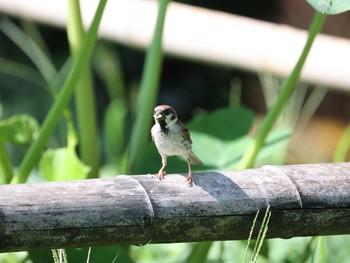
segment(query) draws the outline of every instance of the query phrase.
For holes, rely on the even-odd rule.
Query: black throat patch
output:
[[[169,133],[169,129],[165,126],[167,126],[165,119],[163,119],[159,121],[159,124],[161,128],[162,133],[167,134]]]

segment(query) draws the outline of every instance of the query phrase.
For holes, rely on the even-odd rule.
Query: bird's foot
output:
[[[166,171],[162,170],[164,171],[159,171],[158,173],[153,175],[152,178],[158,178],[160,181],[165,179],[164,176],[166,175]]]
[[[159,180],[163,180],[166,178],[164,176],[166,175],[166,171],[160,171],[162,172],[158,173],[158,178]]]
[[[189,174],[186,180],[187,182],[187,186],[189,187],[193,187],[194,183],[192,176],[192,174]]]

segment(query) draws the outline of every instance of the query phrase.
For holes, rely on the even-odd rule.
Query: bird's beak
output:
[[[152,116],[157,120],[160,120],[164,118],[162,114],[156,114]]]

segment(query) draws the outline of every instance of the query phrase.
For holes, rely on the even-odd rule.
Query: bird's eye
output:
[[[171,112],[170,109],[166,109],[163,111],[164,115],[168,116]]]

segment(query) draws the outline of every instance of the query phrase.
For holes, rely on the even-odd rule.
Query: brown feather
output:
[[[182,130],[184,135],[185,135],[187,141],[188,140],[192,145],[192,142],[189,131],[179,119],[177,123],[179,126],[180,124],[181,130]]]
[[[203,164],[203,162],[191,151],[188,155],[188,159],[191,164]]]

